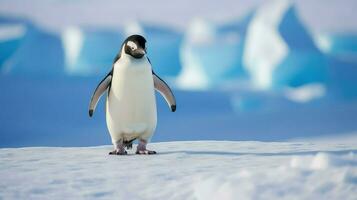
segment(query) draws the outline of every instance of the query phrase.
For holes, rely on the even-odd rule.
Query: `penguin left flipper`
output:
[[[169,105],[172,112],[175,112],[176,108],[176,101],[174,96],[169,86],[159,77],[152,71],[153,78],[154,82],[154,86],[156,90],[160,92],[160,93],[165,99],[168,104]]]
[[[112,70],[99,84],[95,90],[91,99],[89,107],[89,116],[92,117],[94,111],[100,98],[103,94],[110,86],[112,78]]]

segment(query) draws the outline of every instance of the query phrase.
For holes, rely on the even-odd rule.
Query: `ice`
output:
[[[132,150],[127,156],[111,156],[107,153],[112,150],[111,146],[61,148],[63,147],[39,147],[0,149],[0,199],[62,199],[66,198],[87,199],[215,199],[282,199],[355,199],[355,192],[357,188],[357,170],[356,143],[342,144],[334,142],[328,144],[315,142],[275,142],[271,143],[250,141],[244,142],[220,141],[178,142],[152,143],[148,147],[157,151],[158,155],[148,156],[134,155]]]
[[[357,95],[357,81],[356,77],[357,71],[356,63],[350,60],[346,60],[333,57],[329,57],[329,66],[330,64],[329,73],[329,78],[328,87],[333,96],[337,98],[348,99],[354,99]]]
[[[0,22],[0,70],[5,61],[11,57],[20,45],[21,42],[24,37],[26,31],[26,27],[22,24],[21,23],[17,24],[1,24]]]
[[[232,79],[240,78],[244,77],[245,73],[242,66],[241,60],[243,47],[244,45],[247,22],[251,18],[247,17],[240,21],[229,22],[219,25],[203,19],[198,18],[192,21],[187,31],[181,48],[180,55],[183,70],[182,71],[178,78],[178,87],[186,89],[205,89],[221,85],[226,81]]]
[[[62,36],[62,40],[63,46],[65,53],[66,70],[68,74],[77,73],[75,72],[80,73],[80,70],[75,66],[77,61],[80,54],[80,52],[83,46],[83,34],[79,27],[69,27],[63,32]]]
[[[182,40],[182,34],[178,31],[172,29],[159,26],[149,25],[145,25],[144,29],[147,35],[148,45],[147,50],[148,48],[148,55],[151,61],[153,69],[155,70],[155,73],[164,77],[177,77],[181,70],[181,65],[179,55],[179,51]]]
[[[244,66],[252,77],[252,81],[259,89],[280,89],[286,86],[295,87],[310,83],[325,83],[327,74],[327,61],[323,54],[317,49],[308,31],[300,21],[295,6],[289,1],[273,1],[258,8],[249,26],[247,34],[247,39],[243,57],[244,62]]]
[[[4,42],[10,40],[14,40],[20,38],[24,36],[26,30],[24,26],[21,24],[13,24],[11,25],[0,25],[0,42]]]
[[[37,26],[28,20],[14,17],[0,17],[0,25],[4,28],[5,32],[3,32],[3,39],[8,38],[4,41],[0,42],[1,48],[0,62],[1,66],[1,73],[11,75],[16,74],[16,75],[32,77],[33,76],[39,77],[44,75],[52,77],[55,76],[64,76],[64,63],[62,46],[57,34],[49,32]]]
[[[350,33],[334,33],[336,34],[331,33],[329,34],[325,33],[321,33],[319,34],[315,34],[314,39],[317,45],[321,51],[330,56],[344,61],[349,62],[357,63],[357,38],[356,34]]]
[[[113,60],[116,55],[120,50],[123,41],[127,34],[141,34],[147,37],[148,43],[148,55],[153,65],[153,69],[162,77],[173,77],[177,76],[181,69],[179,57],[179,49],[182,38],[182,34],[178,31],[164,27],[152,25],[134,23],[122,30],[116,30],[97,27],[69,26],[59,33],[52,33],[41,29],[28,22],[20,27],[16,21],[7,26],[2,25],[0,36],[4,39],[10,37],[9,34],[13,33],[12,38],[16,35],[21,39],[0,42],[3,48],[0,51],[5,51],[0,56],[2,67],[2,73],[7,74],[19,74],[31,76],[40,76],[44,75],[54,77],[63,76],[76,77],[101,76],[108,72],[111,68]],[[23,30],[26,32],[21,35]]]
[[[286,88],[285,91],[285,96],[289,99],[293,101],[301,103],[305,103],[322,97],[325,96],[326,91],[326,87],[324,85],[320,84],[306,84],[306,85],[298,87],[299,88]]]
[[[104,73],[110,70],[113,59],[118,52],[120,51],[122,43],[127,36],[134,34],[139,34],[144,36],[147,40],[147,52],[154,69],[156,73],[162,77],[174,77],[179,73],[181,68],[179,58],[179,48],[181,41],[181,34],[177,31],[165,27],[146,24],[137,22],[133,22],[124,27],[124,29],[119,31],[89,28],[71,27],[65,30],[61,37],[65,48],[67,65],[66,66],[66,72],[70,75],[93,76]]]
[[[13,74],[30,77],[33,76],[39,77],[44,75],[52,77],[55,76],[64,76],[64,56],[61,41],[57,34],[45,31],[29,22],[23,21],[20,27],[13,30],[17,32],[17,35],[21,36],[21,40],[13,43],[9,49],[13,48],[14,52],[9,51],[11,53],[2,64],[1,73],[6,74]],[[22,21],[14,19],[7,22],[0,22],[14,26]]]
[[[16,51],[19,47],[26,33],[27,28],[26,27],[26,20],[8,18],[1,15],[0,20],[0,70],[2,69],[1,68],[7,65],[6,62]]]
[[[189,43],[191,42],[194,44],[200,45],[206,43],[211,43],[215,34],[216,34],[214,29],[211,24],[205,21],[200,19],[195,19],[197,20],[193,21],[188,30],[182,45],[180,53],[180,57],[182,61],[182,71],[178,78],[178,85],[183,88],[188,88],[186,89],[192,88],[196,89],[205,88],[208,86],[208,79],[205,75],[205,72],[202,66],[198,57],[194,55],[193,49],[190,48]]]
[[[250,73],[255,84],[261,88],[269,88],[272,86],[274,69],[275,71],[277,66],[284,58],[288,53],[288,46],[283,40],[278,31],[279,23],[283,16],[284,12],[289,6],[288,2],[283,1],[273,4],[269,4],[264,7],[258,9],[248,29],[246,45],[243,58],[244,60],[245,66]]]
[[[121,47],[122,40],[124,39],[122,35],[119,31],[96,28],[73,27],[69,27],[61,33],[61,38],[65,54],[65,59],[66,63],[65,68],[67,75],[74,76],[94,76],[103,75],[107,73],[111,68],[113,60],[115,56],[119,51]]]

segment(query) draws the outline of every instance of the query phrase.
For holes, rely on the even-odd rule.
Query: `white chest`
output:
[[[157,120],[155,95],[154,92],[154,85],[152,75],[151,66],[146,58],[139,59],[121,58],[114,66],[113,76],[109,95],[106,108],[107,123],[111,136],[120,135],[124,134],[128,135],[137,135],[144,134],[151,130],[155,129]]]

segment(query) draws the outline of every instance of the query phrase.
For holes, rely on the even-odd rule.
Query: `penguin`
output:
[[[114,59],[111,71],[106,75],[96,88],[91,98],[89,108],[89,116],[92,117],[100,98],[107,90],[106,101],[106,123],[115,149],[108,154],[115,155],[123,155],[127,154],[126,149],[132,148],[132,143],[138,139],[136,154],[156,154],[156,152],[145,148],[153,135],[157,124],[157,112],[155,94],[155,89],[163,96],[172,112],[176,112],[176,100],[170,87],[153,71],[150,60],[147,56],[146,39],[140,35],[130,35],[123,43],[119,52]]]

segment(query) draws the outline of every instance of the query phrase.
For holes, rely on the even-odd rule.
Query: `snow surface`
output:
[[[152,143],[148,148],[158,150],[158,155],[148,156],[131,155],[123,156],[108,156],[112,146],[106,146],[74,148],[44,147],[18,148],[0,149],[0,199],[172,199],[356,199],[357,183],[357,146],[355,140],[345,143],[332,142],[328,143],[305,142],[283,143],[208,141]]]

